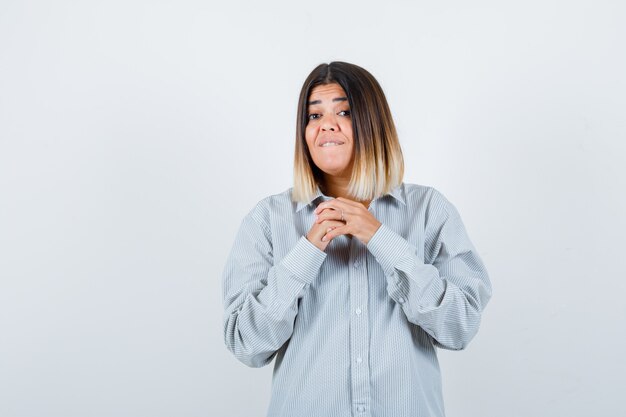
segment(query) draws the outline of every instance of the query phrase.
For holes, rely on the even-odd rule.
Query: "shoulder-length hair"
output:
[[[404,166],[403,157],[396,130],[386,98],[378,82],[368,71],[356,65],[343,62],[333,62],[317,66],[306,79],[301,90],[298,103],[294,165],[294,184],[292,196],[293,200],[308,203],[315,195],[319,186],[324,184],[323,173],[314,163],[305,140],[305,131],[308,121],[308,102],[312,89],[317,86],[336,83],[342,87],[346,94],[350,107],[354,144],[354,164],[348,192],[353,198],[363,201],[372,200],[389,192],[403,181]]]

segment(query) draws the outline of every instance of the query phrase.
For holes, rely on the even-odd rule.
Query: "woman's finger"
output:
[[[338,236],[343,235],[348,235],[352,234],[350,230],[350,226],[346,225],[342,226],[339,226],[334,228],[328,232],[322,237],[322,241],[332,240]]]
[[[357,208],[365,208],[365,207],[362,203],[342,197],[338,197],[337,200]]]
[[[341,221],[342,219],[342,214],[341,210],[329,209],[325,209],[316,216],[316,223],[320,223],[326,220],[336,220]]]
[[[330,200],[320,203],[315,210],[315,214],[317,214],[321,211],[328,208],[339,209],[339,210],[344,209],[344,211],[350,208],[352,208],[352,206],[351,206],[345,202],[338,199],[332,199],[334,200]]]

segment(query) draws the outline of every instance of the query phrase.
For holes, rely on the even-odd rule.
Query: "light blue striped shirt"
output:
[[[389,194],[372,201],[369,210],[382,224],[367,245],[354,238],[339,236],[322,252],[305,238],[315,219],[314,209],[321,201],[331,199],[319,193],[309,204],[291,202],[291,190],[264,199],[245,217],[237,235],[223,274],[224,332],[226,347],[242,362],[251,367],[262,367],[275,359],[268,417],[444,417],[440,370],[435,347],[456,350],[463,349],[478,331],[482,311],[491,296],[491,285],[484,265],[469,239],[456,208],[435,188],[404,183]]]

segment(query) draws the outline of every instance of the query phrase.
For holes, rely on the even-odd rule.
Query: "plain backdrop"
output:
[[[470,236],[489,270],[495,293],[484,314],[481,330],[466,351],[439,351],[448,417],[609,416],[626,415],[623,393],[626,383],[625,222],[626,204],[626,4],[622,1],[388,1],[246,2],[114,0],[110,1],[1,1],[0,6],[0,416],[5,417],[264,416],[269,399],[273,364],[261,369],[246,368],[226,350],[223,340],[221,273],[241,218],[262,198],[291,187],[297,97],[304,78],[318,63],[344,59],[372,71],[385,90],[398,128],[406,162],[405,181],[436,187],[458,208]]]

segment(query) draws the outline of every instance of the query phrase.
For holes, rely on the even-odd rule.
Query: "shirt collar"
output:
[[[406,202],[404,192],[404,184],[400,184],[390,191],[388,195],[390,195],[404,205],[406,205]]]
[[[318,187],[315,194],[313,196],[308,202],[297,202],[296,212],[298,212],[305,207],[313,203],[320,198],[326,200],[332,199],[331,197],[325,196]],[[404,193],[404,188],[402,183],[393,189],[387,194],[379,198],[385,198],[388,194],[404,205],[406,204]],[[373,200],[376,201],[377,199]]]
[[[296,211],[297,212],[298,212],[303,208],[313,203],[318,199],[323,198],[328,199],[331,197],[324,196],[319,187],[316,190],[316,192],[312,198],[307,202],[297,202]]]

